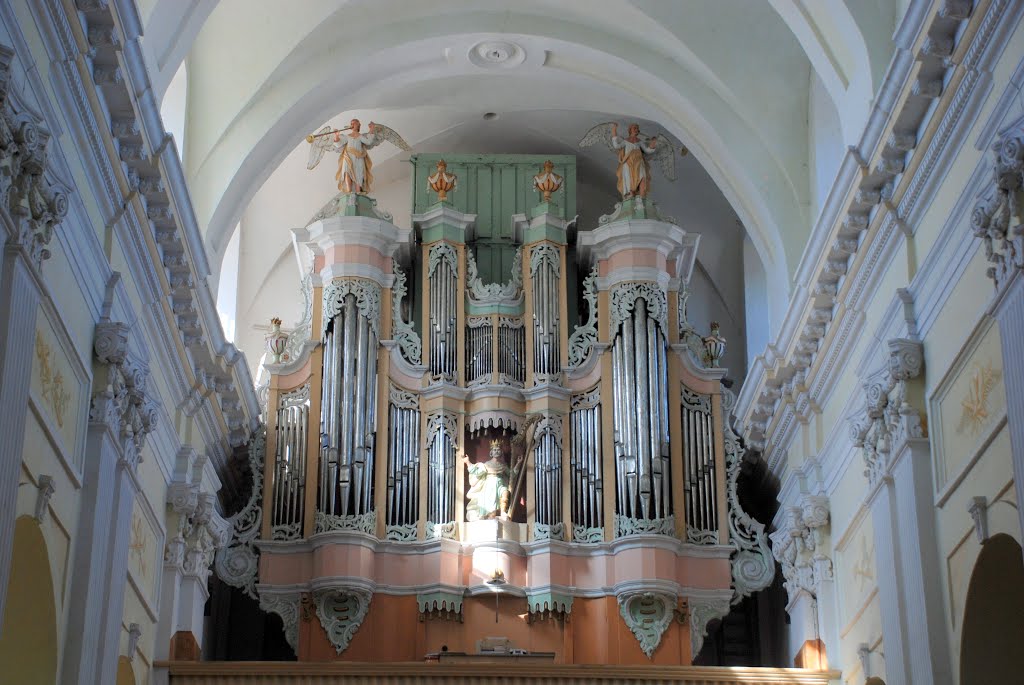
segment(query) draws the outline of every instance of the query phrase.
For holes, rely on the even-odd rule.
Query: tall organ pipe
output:
[[[391,418],[389,422],[388,479],[388,501],[387,524],[391,526],[407,526],[415,523],[418,513],[418,473],[419,451],[418,431],[420,416],[418,408],[418,397],[414,394],[391,385],[389,397],[389,414]]]
[[[712,544],[718,542],[714,454],[714,430],[712,418],[710,396],[694,393],[683,385],[681,398],[682,402],[683,422],[685,429],[685,455],[684,494],[686,498],[687,526],[687,537],[690,542]]]
[[[275,462],[271,516],[272,531],[275,539],[292,539],[300,536],[304,509],[306,446],[306,432],[308,428],[309,384],[283,394],[279,401],[277,420],[277,448]]]
[[[617,498],[617,513],[627,517],[648,520],[665,518],[672,513],[670,462],[668,441],[666,344],[661,322],[651,315],[652,309],[646,296],[637,294],[628,312],[621,317],[612,350],[613,420]]]
[[[373,459],[375,438],[376,368],[377,340],[373,324],[360,307],[356,294],[350,292],[343,295],[337,313],[329,323],[324,340],[324,364],[322,377],[320,490],[318,504],[320,512],[328,516],[361,516],[373,510]]]
[[[570,401],[570,466],[572,470],[571,486],[573,525],[583,529],[603,528],[603,513],[601,501],[601,482],[602,472],[601,443],[599,435],[600,417],[600,388],[598,387],[584,393],[574,394]]]

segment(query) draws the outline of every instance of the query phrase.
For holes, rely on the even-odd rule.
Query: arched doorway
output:
[[[960,657],[960,681],[966,685],[999,685],[1018,681],[1020,674],[1020,647],[1024,642],[1024,624],[1020,619],[1024,612],[1024,563],[1021,546],[1009,535],[999,534],[985,542],[972,573],[965,606]]]
[[[30,685],[50,685],[55,682],[58,655],[56,612],[50,568],[45,540],[37,520],[23,515],[16,521],[12,559],[13,563],[8,587],[2,634],[0,638],[0,664],[4,665],[5,676],[10,678],[9,682]]]

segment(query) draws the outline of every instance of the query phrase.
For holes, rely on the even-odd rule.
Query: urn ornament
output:
[[[288,335],[282,332],[281,327],[282,322],[280,318],[275,317],[271,319],[271,331],[266,337],[267,349],[273,357],[273,363],[277,364],[282,362],[282,356],[285,351],[288,338]]]
[[[554,165],[552,161],[548,160],[543,164],[543,170],[533,178],[534,188],[542,194],[542,201],[546,203],[550,202],[552,194],[556,192],[561,188],[563,181],[563,177],[553,171]]]
[[[435,173],[427,177],[429,189],[437,194],[439,203],[447,201],[447,193],[452,192],[457,186],[457,175],[447,172],[447,164],[443,159],[438,161]]]
[[[705,362],[713,367],[718,367],[721,358],[724,354],[726,346],[726,339],[720,335],[720,327],[718,322],[711,322],[710,327],[710,334],[703,338],[703,342],[705,350]]]

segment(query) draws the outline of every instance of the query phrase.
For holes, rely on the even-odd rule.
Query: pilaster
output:
[[[3,250],[0,283],[0,385],[4,390],[0,407],[0,466],[0,635],[4,628],[2,621],[10,572],[16,509],[16,501],[27,411],[37,310],[45,289],[42,280],[42,265],[51,256],[47,247],[55,230],[66,215],[68,208],[67,198],[46,179],[48,168],[47,150],[50,137],[38,115],[20,104],[18,94],[12,90],[11,67],[15,51],[0,44],[0,159],[0,223],[6,239]]]
[[[1001,340],[1004,380],[1008,417],[1017,417],[1007,422],[1010,438],[1015,489],[1017,502],[1024,502],[1024,419],[1024,357],[1020,352],[1019,346],[1024,334],[1024,275],[1019,270],[1012,280],[1006,287],[993,312],[999,327]],[[1018,507],[1020,530],[1024,533],[1024,507]]]
[[[31,379],[33,340],[40,297],[40,288],[21,247],[17,242],[8,242],[3,251],[3,271],[0,275],[0,373],[0,385],[3,389],[2,411],[0,411],[0,435],[6,436],[0,442],[0,635],[4,629],[2,620],[10,574],[16,514],[16,504],[28,407],[28,396]]]
[[[788,598],[787,611],[790,617],[790,656],[796,660],[808,643],[815,644],[818,658],[822,656],[819,643],[824,642],[826,655],[830,649],[833,657],[818,664],[803,664],[803,667],[835,667],[834,659],[839,653],[838,635],[835,629],[837,618],[833,567],[831,558],[830,515],[828,499],[822,495],[803,494],[795,505],[786,508],[776,531],[771,534],[773,554],[781,566]]]
[[[157,627],[156,656],[165,659],[180,659],[184,656],[176,652],[190,652],[198,660],[203,640],[204,607],[209,595],[207,582],[215,552],[229,540],[232,525],[216,512],[216,494],[203,491],[203,474],[207,459],[189,447],[183,447],[178,453],[173,479],[168,489],[167,504],[169,539],[165,545],[159,622]]]
[[[124,598],[123,581],[127,574],[127,558],[131,513],[138,486],[135,477],[143,444],[156,421],[156,407],[146,394],[148,368],[129,354],[129,326],[104,318],[96,327],[94,350],[97,363],[87,437],[79,522],[72,558],[73,569],[70,596],[78,598],[69,604],[61,682],[79,684],[115,681]]]
[[[889,357],[885,376],[879,381],[866,384],[864,418],[853,421],[854,442],[862,448],[870,487],[868,502],[872,513],[886,660],[887,682],[901,684],[926,683],[940,685],[952,682],[939,576],[934,570],[939,562],[932,497],[931,455],[919,411],[907,400],[907,383],[922,374],[923,350],[920,341],[898,337],[888,341]]]
[[[998,322],[1001,340],[1004,380],[1016,495],[1018,503],[1024,501],[1024,421],[1019,420],[1024,414],[1024,361],[1018,348],[1024,329],[1024,216],[1021,205],[1024,196],[1024,120],[1020,120],[1003,133],[992,147],[993,167],[992,183],[979,194],[971,219],[971,228],[974,235],[982,241],[990,267],[986,271],[996,287],[988,311]],[[1024,532],[1024,507],[1018,507],[1020,530]]]

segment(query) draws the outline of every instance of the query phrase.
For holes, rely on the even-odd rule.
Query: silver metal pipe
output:
[[[623,350],[623,378],[625,391],[623,412],[624,428],[624,445],[626,457],[626,482],[628,507],[627,516],[638,517],[637,505],[640,486],[638,482],[637,445],[636,389],[634,333],[634,317],[630,316],[622,324]]]
[[[420,457],[421,458],[419,435],[420,433],[419,411],[410,411],[410,416],[411,432],[412,438],[409,442],[409,448],[414,456],[412,474],[409,491],[409,506],[407,510],[408,522],[410,523],[418,521],[419,511],[418,502],[421,495],[419,491]]]
[[[603,512],[604,485],[603,464],[603,447],[601,437],[601,414],[603,410],[601,405],[597,405],[593,410],[591,428],[591,441],[594,446],[593,459],[593,469],[595,481],[592,496],[593,519],[595,527],[600,527],[604,525]]]
[[[337,514],[339,507],[338,499],[340,490],[339,486],[340,468],[340,422],[341,412],[343,355],[344,337],[344,318],[342,313],[334,318],[334,346],[332,362],[332,410],[330,422],[330,449],[329,453],[330,473],[330,514]]]
[[[570,458],[572,499],[571,504],[571,514],[574,522],[580,523],[584,517],[584,509],[583,502],[585,489],[584,472],[581,462],[585,449],[582,439],[583,433],[581,426],[585,410],[578,410],[570,413]]]
[[[647,346],[646,304],[641,298],[637,302],[633,317],[635,378],[637,382],[633,411],[637,419],[635,438],[641,512],[644,519],[651,519],[651,496],[652,484],[650,444],[650,437],[647,428],[649,421],[648,414],[639,414],[639,410],[647,401],[649,395],[648,384],[649,386]]]
[[[351,426],[352,436],[352,448],[351,457],[353,468],[353,514],[363,514],[363,495],[365,460],[364,442],[365,438],[366,398],[365,376],[361,366],[366,363],[366,354],[368,343],[368,329],[367,320],[361,315],[356,315],[357,338],[352,380],[354,386],[353,391],[354,414]]]
[[[705,414],[706,464],[706,484],[708,504],[708,531],[713,530],[717,528],[716,496],[715,481],[713,429],[711,414]]]
[[[366,397],[366,405],[363,430],[363,447],[365,455],[364,486],[363,484],[364,500],[363,513],[372,511],[374,507],[373,493],[374,487],[376,427],[377,393],[376,362],[377,340],[367,320],[367,356],[362,363],[365,377]]]
[[[387,487],[387,504],[386,521],[389,526],[395,523],[397,510],[397,497],[399,489],[398,475],[400,471],[399,463],[401,456],[396,447],[399,427],[397,421],[400,410],[396,408],[394,404],[389,403],[388,421],[388,464]]]
[[[626,493],[625,488],[623,415],[625,410],[623,399],[624,395],[622,352],[623,346],[622,335],[617,335],[612,347],[613,393],[613,456],[615,467],[615,482],[617,498],[617,505],[616,510],[621,514],[625,515],[627,511]]]
[[[659,328],[657,352],[660,375],[661,387],[659,399],[660,433],[660,450],[665,466],[663,473],[663,485],[664,491],[663,500],[666,504],[666,513],[674,513],[674,503],[672,502],[670,433],[669,420],[669,397],[670,391],[668,383],[667,345],[664,331]]]
[[[692,526],[699,527],[696,514],[697,510],[697,499],[699,495],[696,488],[695,477],[696,454],[695,435],[693,425],[693,413],[689,408],[684,408],[685,433],[686,467],[685,479],[687,494],[687,519]]]
[[[662,487],[666,475],[663,470],[665,465],[663,461],[660,446],[661,430],[660,409],[661,371],[658,367],[658,357],[657,352],[658,342],[655,321],[645,315],[646,323],[645,337],[646,341],[645,359],[648,369],[648,392],[646,397],[642,398],[650,409],[647,415],[645,439],[649,447],[652,477],[652,489],[655,517],[660,519],[666,515],[662,497],[663,491]]]

